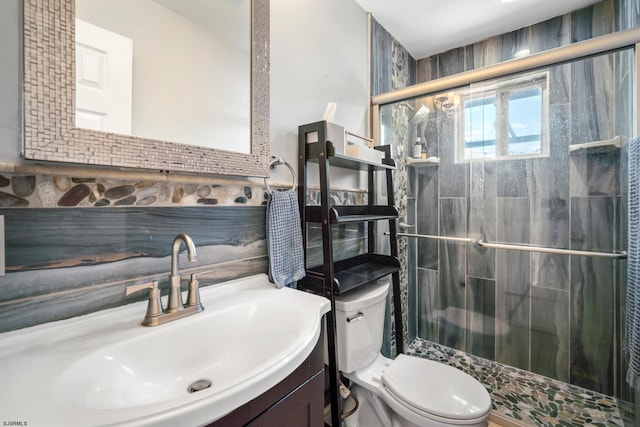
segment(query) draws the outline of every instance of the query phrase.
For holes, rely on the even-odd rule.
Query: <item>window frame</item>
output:
[[[549,71],[529,73],[515,77],[496,80],[472,85],[467,89],[458,92],[459,104],[456,114],[455,130],[456,140],[455,159],[456,163],[465,163],[483,161],[497,161],[549,157],[549,147],[550,143],[549,132]],[[509,95],[516,92],[526,91],[528,89],[541,89],[541,106],[540,129],[541,151],[537,153],[509,155],[508,151],[510,139],[509,134],[509,120],[508,113]],[[466,111],[465,104],[471,100],[480,103],[483,99],[494,98],[493,103],[496,107],[496,121],[507,114],[507,119],[501,121],[502,125],[495,128],[496,137],[495,144],[495,155],[472,158],[466,158],[465,145],[465,117]]]

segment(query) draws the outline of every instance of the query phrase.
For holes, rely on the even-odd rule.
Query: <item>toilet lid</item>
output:
[[[461,420],[477,418],[484,415],[490,410],[491,402],[489,394],[481,384],[470,376],[457,369],[442,363],[401,354],[386,368],[382,375],[382,381],[385,387],[405,406],[442,417]]]

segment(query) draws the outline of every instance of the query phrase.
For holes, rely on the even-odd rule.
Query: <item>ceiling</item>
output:
[[[355,0],[366,12],[371,12],[375,19],[405,47],[415,59],[419,59],[524,27],[594,4],[601,0],[393,0]]]

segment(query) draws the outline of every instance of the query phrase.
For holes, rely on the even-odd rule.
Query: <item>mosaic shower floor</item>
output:
[[[533,373],[467,354],[432,342],[417,338],[409,347],[405,353],[445,363],[467,372],[487,388],[492,398],[493,413],[499,417],[513,421],[515,425],[530,426],[617,426],[634,425],[624,421],[623,417],[629,420],[633,418],[633,407],[620,407],[614,398]]]

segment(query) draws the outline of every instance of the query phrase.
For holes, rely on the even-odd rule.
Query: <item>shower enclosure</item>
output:
[[[494,67],[483,73],[468,72],[469,82],[448,78],[374,98],[376,140],[393,146],[398,167],[396,201],[409,228],[401,230],[407,301],[407,342],[422,339],[628,401],[635,399],[624,379],[627,367],[620,348],[623,337],[626,282],[626,144],[636,135],[634,70],[636,62],[633,43],[621,42],[618,47],[581,53],[574,50],[561,60],[542,53],[540,63]],[[427,154],[414,159],[414,145],[419,137]]]

